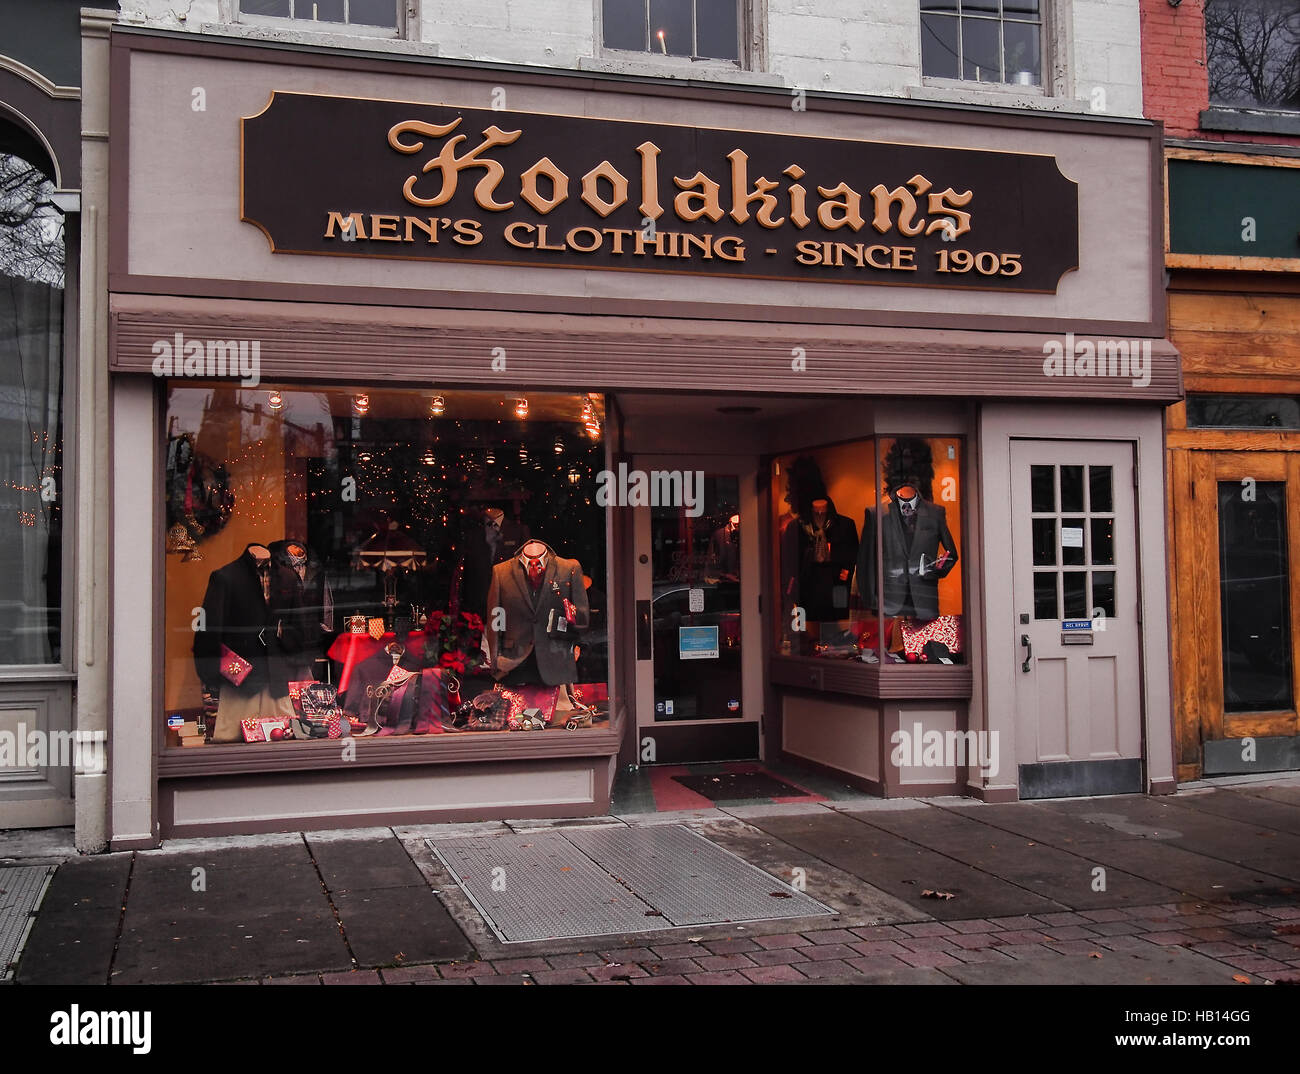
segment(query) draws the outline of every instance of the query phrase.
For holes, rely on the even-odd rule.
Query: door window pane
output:
[[[1092,582],[1093,592],[1090,613],[1094,613],[1099,610],[1108,619],[1115,619],[1115,571],[1093,571],[1092,576]]]
[[[1076,465],[1060,466],[1061,498],[1061,511],[1079,512],[1084,510],[1083,474],[1084,467]]]
[[[645,0],[603,0],[602,21],[604,46],[608,48],[643,51],[647,48]]]
[[[1091,563],[1095,565],[1109,565],[1114,563],[1113,534],[1114,522],[1113,518],[1094,518],[1090,520],[1091,534]]]
[[[1077,517],[1066,517],[1061,520],[1061,547],[1062,564],[1068,566],[1085,566],[1084,529],[1084,519]]]
[[[62,658],[61,646],[63,458],[62,453],[64,250],[63,216],[52,206],[53,183],[36,166],[15,155],[0,152],[0,664],[58,664]]]
[[[1113,511],[1112,468],[1108,466],[1089,466],[1090,497],[1090,510],[1095,513],[1103,512],[1108,513]]]
[[[1033,465],[1031,469],[1031,499],[1033,512],[1052,512],[1056,510],[1054,467],[1047,465]]]
[[[1291,708],[1292,702],[1291,652],[1285,484],[1280,482],[1257,482],[1253,499],[1248,499],[1240,482],[1220,482],[1218,490],[1224,706],[1226,712],[1262,711]]]
[[[1089,618],[1089,612],[1086,588],[1087,579],[1086,572],[1080,571],[1063,573],[1064,618],[1071,619]]]
[[[1060,618],[1057,594],[1057,574],[1053,572],[1036,572],[1033,577],[1034,583],[1034,618],[1040,620],[1054,620]]]
[[[652,615],[655,721],[740,718],[745,714],[741,710],[741,660],[739,556],[739,480],[734,476],[705,476],[702,495],[694,511],[679,505],[651,508],[651,532],[653,575]]]
[[[1033,535],[1033,566],[1052,566],[1057,564],[1056,545],[1056,519],[1032,519]]]

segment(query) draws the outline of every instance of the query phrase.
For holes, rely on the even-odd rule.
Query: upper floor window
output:
[[[397,35],[401,33],[403,0],[239,0],[240,21],[247,23],[277,24],[290,21],[297,28],[309,28],[307,24],[324,24],[325,30],[346,27],[354,32],[370,35]]]
[[[1300,0],[1205,0],[1206,48],[1211,106],[1300,111]]]
[[[922,69],[924,76],[982,82],[1041,86],[1042,70],[1042,16],[1040,0],[921,0]]]
[[[602,40],[605,48],[687,58],[740,61],[740,24],[738,0],[602,0]]]

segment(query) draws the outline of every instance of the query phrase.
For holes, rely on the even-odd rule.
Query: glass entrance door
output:
[[[637,509],[638,723],[642,764],[753,758],[759,757],[758,708],[761,691],[755,654],[758,643],[756,517],[753,467],[719,460],[684,457],[637,456],[633,471],[650,491],[649,502]]]

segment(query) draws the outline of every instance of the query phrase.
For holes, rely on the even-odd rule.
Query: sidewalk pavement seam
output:
[[[137,858],[138,852],[132,851],[126,883],[122,895],[122,904],[119,909],[113,947],[110,957],[105,984],[111,984],[113,980],[114,969],[123,935],[126,915]]]
[[[321,886],[322,893],[339,930],[341,940],[352,963],[353,972],[361,968],[359,961],[353,949],[336,903],[314,854],[308,833],[299,833],[303,845]],[[404,845],[397,839],[398,844],[405,851]]]

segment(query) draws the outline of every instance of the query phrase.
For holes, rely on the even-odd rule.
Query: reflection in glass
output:
[[[693,0],[650,0],[649,19],[650,42],[650,52],[687,57],[694,55],[693,26],[692,12]]]
[[[739,58],[739,37],[737,24],[738,4],[732,0],[720,0],[713,2],[696,2],[696,55],[703,57],[735,60]]]
[[[1186,400],[1188,428],[1251,428],[1300,430],[1300,400],[1290,396],[1260,395],[1189,394]]]
[[[1087,599],[1087,576],[1085,571],[1069,571],[1062,574],[1064,605],[1064,619],[1078,619],[1089,618],[1089,611]]]
[[[962,47],[963,79],[988,82],[1002,82],[1001,53],[999,38],[999,24],[996,20],[962,18]]]
[[[1056,547],[1056,520],[1052,518],[1036,518],[1032,520],[1033,536],[1033,566],[1051,566],[1057,564]]]
[[[1247,499],[1242,484],[1230,481],[1218,485],[1221,610],[1225,712],[1238,712],[1289,709],[1292,703],[1291,649],[1285,483],[1279,482],[1256,482],[1253,499]]]
[[[1113,533],[1114,523],[1113,518],[1094,518],[1090,520],[1091,534],[1091,563],[1095,565],[1108,565],[1114,563]]]
[[[1084,508],[1083,473],[1084,467],[1080,465],[1062,465],[1060,469],[1061,493],[1061,511],[1066,512],[1082,512]]]
[[[603,40],[605,48],[645,51],[647,47],[646,6],[643,0],[603,0],[602,17]]]
[[[1111,466],[1098,466],[1094,465],[1089,467],[1090,497],[1090,511],[1094,513],[1108,513],[1113,511],[1112,470]]]
[[[1093,571],[1092,576],[1092,605],[1089,611],[1089,618],[1099,609],[1106,619],[1112,619],[1116,618],[1115,589],[1115,571]]]
[[[959,20],[953,16],[922,13],[922,49],[923,75],[931,77],[956,79],[960,77],[959,48]]]

